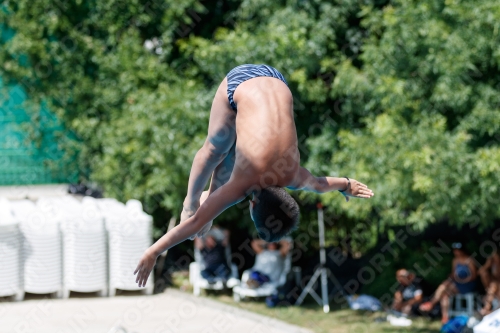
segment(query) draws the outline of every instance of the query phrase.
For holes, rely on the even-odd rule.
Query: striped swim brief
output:
[[[280,72],[274,68],[270,66],[266,65],[245,64],[236,67],[230,71],[227,75],[227,91],[228,99],[232,109],[236,112],[237,111],[237,107],[234,101],[233,96],[236,89],[243,82],[256,77],[271,77],[276,78],[287,84],[286,80]]]

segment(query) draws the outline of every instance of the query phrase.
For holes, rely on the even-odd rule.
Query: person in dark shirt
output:
[[[229,242],[229,232],[226,230],[222,230],[214,227],[207,235],[201,238],[195,238],[195,246],[201,253],[205,267],[201,272],[202,277],[210,283],[214,283],[219,280],[226,282],[229,277],[230,273],[226,256],[226,248]]]
[[[415,274],[405,269],[401,269],[396,272],[396,278],[399,283],[399,285],[394,295],[394,299],[392,307],[393,310],[403,313],[407,315],[414,314],[418,314],[418,309],[419,305],[422,301],[423,297],[423,292],[418,279]]]

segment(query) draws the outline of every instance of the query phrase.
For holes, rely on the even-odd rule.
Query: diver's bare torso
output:
[[[297,137],[293,114],[293,98],[288,86],[276,78],[264,77],[256,77],[241,83],[234,93],[234,99],[238,107],[236,118],[236,156],[235,167],[233,171],[233,177],[246,177],[253,183],[263,188],[270,186],[278,186],[282,187],[293,186],[293,181],[299,169],[299,153],[297,145]]]

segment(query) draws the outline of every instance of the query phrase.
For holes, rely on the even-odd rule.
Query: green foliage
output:
[[[106,194],[125,199],[133,197],[142,199],[151,210],[160,207],[170,214],[178,214],[184,196],[192,158],[205,137],[211,99],[218,84],[232,67],[242,63],[266,63],[276,67],[285,74],[294,96],[299,141],[303,162],[316,173],[352,177],[364,182],[374,189],[375,197],[368,201],[355,199],[346,204],[337,192],[322,197],[333,222],[328,225],[329,244],[340,244],[341,237],[356,231],[351,245],[358,250],[365,250],[376,243],[378,233],[393,225],[414,224],[419,228],[444,218],[457,225],[472,222],[487,226],[500,216],[500,178],[499,116],[500,100],[499,43],[500,7],[496,0],[460,1],[456,0],[388,1],[376,0],[298,1],[276,1],[250,0],[222,2],[216,1],[76,0],[8,1],[3,2],[0,20],[16,34],[0,46],[0,75],[9,83],[21,83],[29,94],[33,110],[42,100],[79,138],[68,150],[80,152],[80,167],[84,175],[103,186]],[[235,208],[222,218],[249,221],[241,209]],[[299,194],[303,204],[317,200],[314,194]],[[314,220],[314,214],[304,211],[305,221]],[[148,51],[145,43],[154,44]],[[304,224],[301,231],[308,232]]]
[[[5,42],[0,50],[0,60],[3,64],[1,76],[12,82],[20,82],[28,92],[33,110],[43,101],[78,137],[80,144],[72,149],[80,151],[80,167],[84,175],[90,170],[90,178],[103,186],[107,194],[124,199],[134,197],[144,199],[153,209],[157,204],[178,213],[191,159],[196,148],[200,146],[207,125],[210,97],[207,90],[195,81],[180,74],[166,59],[171,58],[179,28],[193,20],[184,14],[189,7],[203,12],[203,7],[195,1],[57,1],[45,0],[33,4],[28,1],[5,1],[1,19],[16,33],[12,38]],[[159,37],[163,44],[150,53],[143,45],[146,39]]]
[[[429,223],[445,218],[459,225],[474,221],[486,226],[491,225],[499,215],[500,152],[498,130],[500,76],[498,55],[500,6],[494,1],[430,1],[394,1],[381,11],[368,7],[363,10],[362,26],[367,29],[368,34],[364,41],[358,65],[348,58],[339,64],[331,93],[341,101],[339,113],[361,115],[361,121],[354,126],[337,131],[327,126],[319,137],[308,140],[313,152],[308,165],[319,171],[350,175],[369,184],[376,193],[373,200],[346,204],[330,195],[327,203],[348,215],[367,219],[375,215],[385,225],[412,223],[422,227]],[[330,157],[327,155],[334,145],[339,150]]]

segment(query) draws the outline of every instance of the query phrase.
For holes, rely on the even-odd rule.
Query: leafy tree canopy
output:
[[[134,197],[142,199],[151,208],[159,206],[177,215],[184,197],[192,158],[205,137],[211,99],[218,84],[232,67],[242,63],[267,63],[280,69],[286,76],[294,95],[297,127],[303,162],[320,175],[346,175],[369,184],[377,194],[370,200],[344,203],[338,193],[327,194],[322,198],[338,221],[328,232],[344,234],[355,226],[366,225],[364,235],[374,235],[373,220],[382,227],[410,223],[420,227],[445,218],[456,224],[479,222],[486,227],[500,216],[500,135],[500,54],[499,43],[500,7],[496,0],[461,1],[457,0],[385,1],[370,0],[306,1],[297,0],[281,1],[247,0],[242,1],[74,0],[6,1],[0,14],[3,30],[15,30],[15,35],[0,46],[1,75],[5,82],[22,83],[35,106],[44,101],[77,136],[82,174],[102,185],[107,194],[124,199]],[[312,194],[301,194],[299,199],[309,202],[317,199]],[[244,214],[239,210],[232,213],[231,218]],[[360,239],[361,248],[370,243]]]

